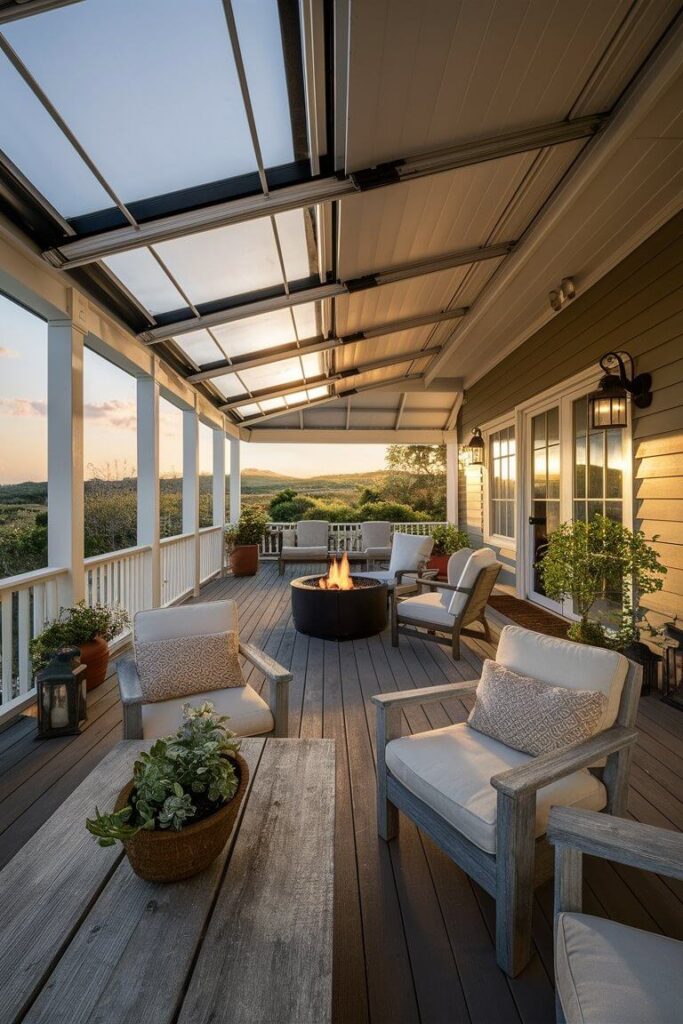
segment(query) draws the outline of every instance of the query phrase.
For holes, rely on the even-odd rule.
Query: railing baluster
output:
[[[27,587],[19,591],[17,611],[18,619],[17,631],[18,653],[18,693],[26,693],[31,687],[31,683],[29,663],[30,617],[30,592]]]
[[[2,618],[0,637],[1,636],[2,695],[3,703],[11,700],[13,696],[12,663],[12,656],[13,652],[12,645],[12,612],[13,596],[12,591],[3,592],[0,610]]]

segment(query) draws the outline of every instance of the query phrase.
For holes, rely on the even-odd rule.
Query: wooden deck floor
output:
[[[287,581],[306,567],[294,567],[281,579],[274,564],[266,564],[256,578],[215,580],[204,588],[201,600],[235,597],[239,603],[242,634],[292,670],[290,734],[335,738],[337,759],[336,885],[334,1003],[336,1024],[423,1022],[549,1022],[554,1020],[551,922],[552,892],[550,884],[537,893],[534,917],[535,954],[527,970],[512,982],[497,969],[494,952],[494,903],[404,818],[398,840],[388,845],[377,838],[375,824],[374,713],[368,698],[375,693],[477,677],[482,657],[494,653],[483,643],[465,641],[463,659],[456,664],[439,644],[402,640],[400,649],[392,649],[388,635],[341,644],[310,639],[293,631]],[[39,742],[34,741],[35,720],[27,716],[0,733],[0,866],[8,861],[121,736],[121,711],[114,677],[91,695],[87,727],[79,737]],[[642,735],[635,754],[629,808],[632,817],[668,828],[683,829],[683,715],[652,697],[642,699],[638,723]],[[683,939],[683,885],[596,860],[588,866],[585,909]],[[463,702],[453,701],[410,712],[409,728],[415,731],[464,719],[468,709]],[[262,682],[255,674],[249,681],[258,688]]]

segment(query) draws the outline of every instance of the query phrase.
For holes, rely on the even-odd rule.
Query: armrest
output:
[[[121,658],[116,663],[116,668],[120,691],[121,702],[125,705],[144,704],[144,699],[135,661],[131,658]]]
[[[371,701],[379,708],[387,709],[392,708],[402,708],[414,705],[423,705],[440,701],[447,698],[461,696],[476,689],[479,679],[469,682],[446,684],[407,691],[401,691],[396,693],[378,694],[371,697]]]
[[[636,730],[615,726],[588,739],[545,755],[541,755],[517,767],[494,776],[489,780],[495,789],[510,797],[519,797],[529,794],[582,768],[591,766],[601,759],[635,742],[638,734]]]
[[[278,663],[264,652],[251,644],[240,641],[239,650],[242,655],[269,679],[278,684],[289,683],[293,677],[291,672]]]
[[[643,824],[597,812],[561,807],[553,807],[550,812],[547,833],[548,840],[554,844],[570,847],[584,853],[612,860],[617,862],[677,878],[683,880],[683,833]]]

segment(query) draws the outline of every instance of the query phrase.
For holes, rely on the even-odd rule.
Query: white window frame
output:
[[[500,417],[485,424],[481,429],[485,447],[485,460],[483,478],[483,535],[484,543],[493,546],[504,549],[509,552],[516,554],[517,547],[519,466],[519,453],[517,433],[517,418],[514,410]],[[511,427],[515,429],[515,453],[516,465],[515,482],[513,503],[515,528],[515,537],[513,538],[491,532],[491,508],[490,485],[491,462],[490,455],[490,440],[492,435],[502,430]]]

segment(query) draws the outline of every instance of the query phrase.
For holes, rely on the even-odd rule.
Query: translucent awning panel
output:
[[[230,358],[278,346],[296,341],[290,310],[283,309],[214,327],[214,334]]]
[[[244,394],[245,390],[239,379],[237,374],[229,373],[215,378],[211,378],[211,382],[226,399],[237,397]]]
[[[283,257],[287,279],[293,281],[309,277],[315,271],[315,267],[311,267],[305,229],[305,214],[303,210],[292,210],[276,215],[275,219]]]
[[[109,183],[126,202],[249,172],[257,169],[221,0],[89,0],[15,22],[4,29],[11,43]],[[252,3],[241,21],[253,34],[269,25],[269,12]],[[272,25],[263,46],[263,62],[272,54]],[[263,83],[264,89],[280,89],[276,74]],[[33,138],[38,134],[38,125],[30,121],[24,128]],[[103,204],[88,197],[87,209],[101,208]],[[78,185],[72,184],[73,207],[77,205]]]
[[[148,249],[142,248],[106,257],[104,261],[109,268],[148,311],[154,314],[180,309],[186,306],[186,301]]]
[[[301,363],[297,357],[279,362],[251,368],[243,371],[239,374],[250,391],[258,391],[265,388],[274,388],[302,380]],[[319,354],[306,357],[310,360],[317,360],[315,364],[309,363],[311,367],[310,374],[307,370],[307,377],[322,373]]]
[[[224,358],[223,352],[211,337],[208,331],[202,330],[187,333],[178,337],[176,343],[190,358],[193,362],[199,366],[219,361]]]

